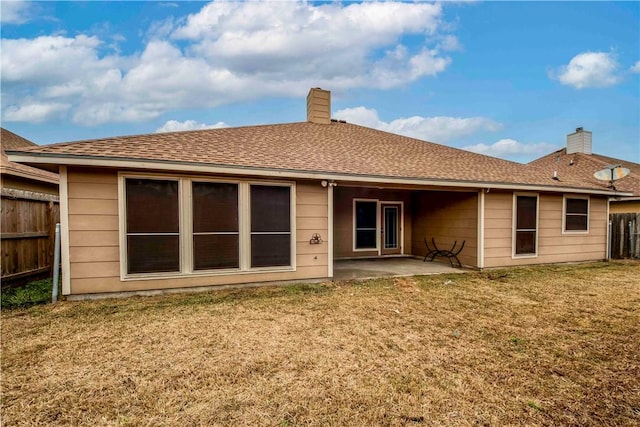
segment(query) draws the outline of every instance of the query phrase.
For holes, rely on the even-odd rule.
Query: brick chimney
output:
[[[331,92],[320,88],[311,88],[307,97],[307,121],[309,122],[321,124],[331,124]]]
[[[592,134],[590,131],[586,131],[581,127],[576,129],[575,133],[569,134],[567,136],[567,154],[579,153],[588,154],[592,154]]]

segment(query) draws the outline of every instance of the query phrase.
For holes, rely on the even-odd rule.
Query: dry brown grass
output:
[[[4,425],[450,425],[638,425],[640,421],[640,263],[597,264],[531,268],[463,274],[272,288],[69,303],[2,312],[2,421]]]

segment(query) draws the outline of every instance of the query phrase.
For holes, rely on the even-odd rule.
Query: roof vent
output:
[[[579,153],[588,154],[588,155],[592,154],[592,133],[589,131],[585,131],[582,127],[578,127],[574,133],[567,135],[567,154]]]
[[[307,121],[309,122],[321,124],[331,124],[331,95],[330,91],[325,90],[318,88],[311,88],[307,97]]]

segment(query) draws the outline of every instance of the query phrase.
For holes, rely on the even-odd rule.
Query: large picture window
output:
[[[120,242],[121,280],[133,280],[146,277],[169,277],[190,275],[223,274],[268,271],[291,271],[295,269],[295,223],[293,216],[295,201],[295,184],[278,182],[223,181],[198,177],[166,177],[158,175],[121,174],[119,178]]]
[[[355,201],[355,216],[355,249],[377,249],[377,210],[378,205],[377,201]]]
[[[178,180],[132,179],[127,178],[126,183],[126,223],[127,273],[144,273],[173,272],[180,271],[180,250],[179,203]]]
[[[251,185],[251,267],[291,266],[291,191],[289,186]]]
[[[239,223],[238,200],[238,185],[229,183],[207,182],[192,182],[193,218],[193,270],[201,270],[231,268],[239,268]]]
[[[565,197],[565,218],[564,229],[565,231],[584,232],[588,231],[588,222],[589,200],[586,198],[573,198]]]
[[[537,196],[530,196],[516,195],[515,220],[515,255],[535,255],[537,252]]]

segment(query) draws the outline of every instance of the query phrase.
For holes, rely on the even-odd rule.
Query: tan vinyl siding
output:
[[[321,187],[319,182],[296,182],[296,271],[284,272],[247,272],[225,275],[198,275],[170,278],[120,281],[118,199],[118,180],[117,171],[82,168],[69,168],[68,175],[69,199],[69,224],[71,293],[76,294],[165,289],[187,287],[290,280],[328,277],[328,230],[327,209],[328,201],[326,188]],[[309,241],[314,233],[319,233],[324,241],[321,245],[311,245]]]
[[[511,266],[518,265],[598,260],[606,258],[606,210],[607,200],[603,197],[591,197],[589,212],[589,233],[563,233],[563,194],[539,194],[538,248],[537,257],[512,258],[513,216],[513,192],[492,192],[485,195],[485,267]]]
[[[640,201],[622,201],[618,202],[610,202],[610,213],[640,213]]]
[[[386,190],[363,187],[337,187],[334,191],[334,258],[368,257],[378,257],[378,250],[364,251],[353,251],[353,199],[371,199],[378,200],[382,202],[403,202],[404,228],[403,232],[404,236],[404,254],[411,254],[411,231],[412,227],[410,214],[411,210],[411,193],[407,191]]]
[[[471,193],[455,192],[415,192],[413,198],[413,206],[412,215],[413,219],[412,250],[413,254],[423,256],[426,252],[424,237],[432,247],[431,239],[434,238],[439,249],[450,249],[456,240],[458,249],[464,240],[465,246],[458,257],[463,265],[477,266],[478,196],[476,192]]]

